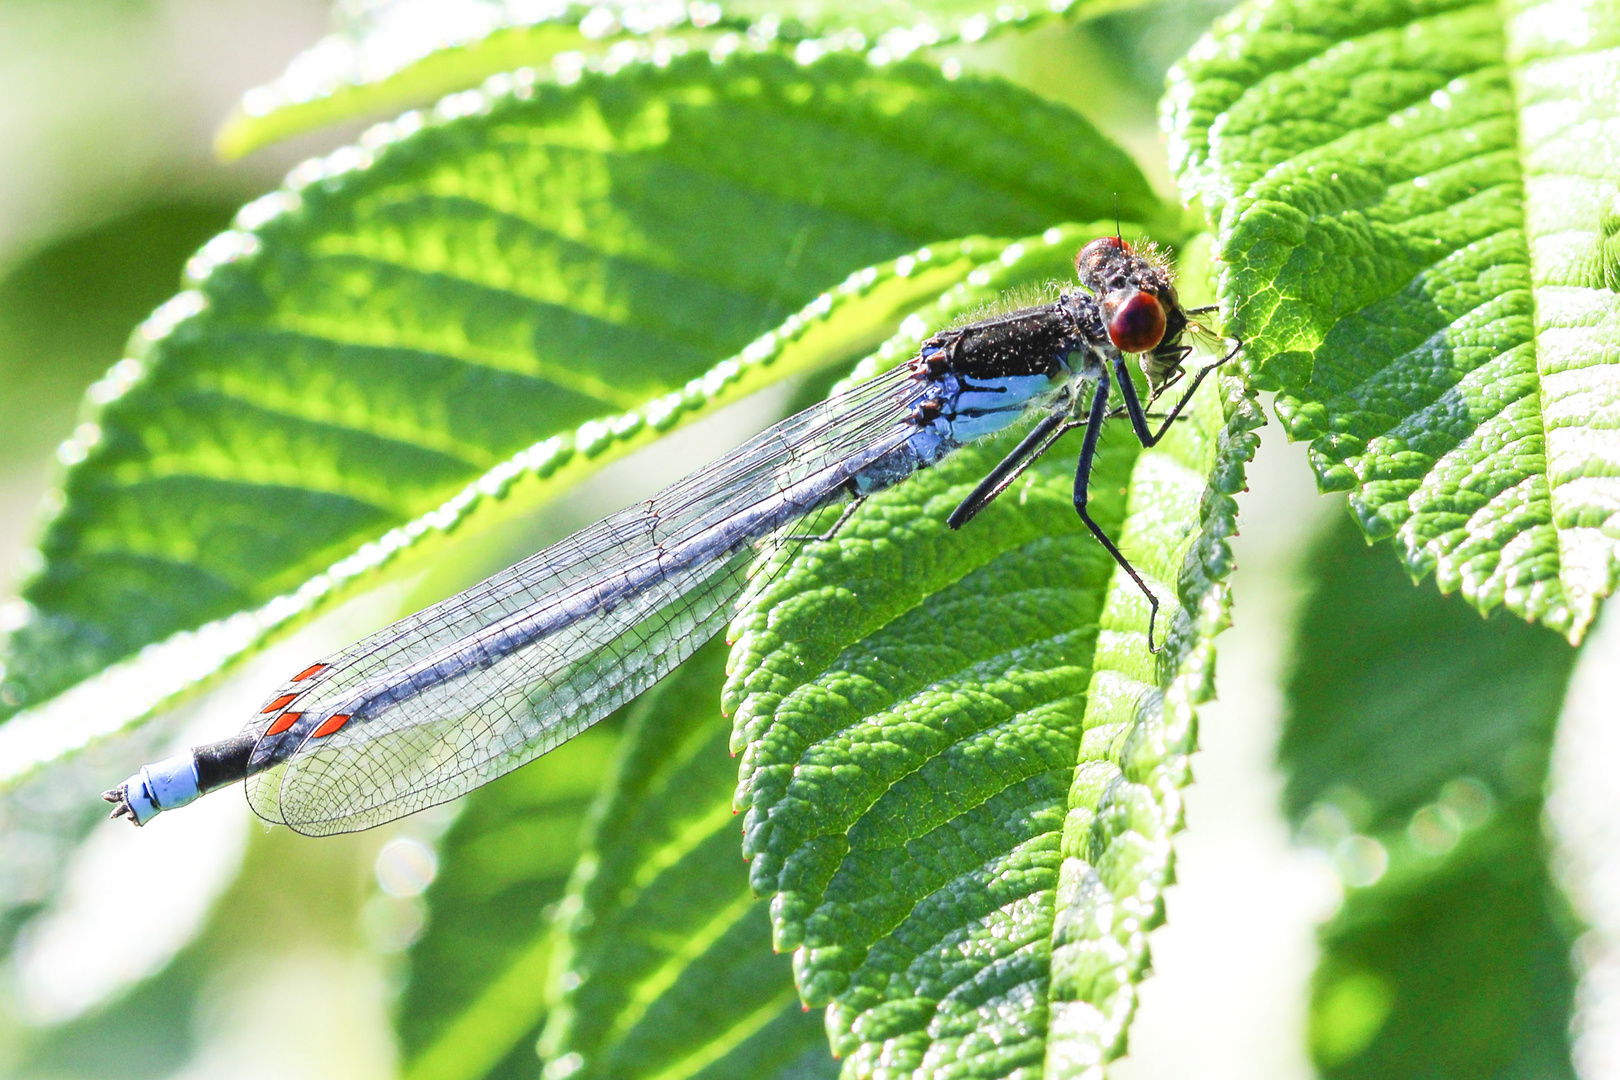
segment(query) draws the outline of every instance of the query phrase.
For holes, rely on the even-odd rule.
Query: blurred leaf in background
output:
[[[547,980],[555,958],[552,923],[581,853],[589,808],[611,774],[620,725],[607,721],[570,743],[568,754],[552,754],[485,787],[469,797],[437,849],[438,874],[410,917],[432,920],[408,954],[408,973],[395,1018],[405,1074],[415,1080],[453,1080],[458,1077],[533,1077],[539,1065],[534,1048],[545,1017]]]
[[[551,1074],[621,1079],[675,1075],[766,1079],[836,1075],[826,1044],[821,1014],[801,1008],[789,959],[772,950],[768,905],[752,893],[738,847],[741,823],[732,806],[736,764],[726,752],[731,726],[717,709],[729,649],[718,639],[703,648],[633,711],[615,781],[597,811],[591,842],[575,876],[558,934],[565,939],[552,989],[557,1004],[541,1047]]]
[[[9,469],[34,463],[72,427],[83,389],[121,357],[132,327],[174,292],[187,259],[207,240],[226,226],[237,207],[235,201],[152,204],[74,235],[60,238],[11,268],[0,284],[0,447],[0,465]]]
[[[294,1076],[318,1064],[323,1054],[354,1068],[356,1080],[378,1074],[363,1065],[382,1018],[381,972],[362,935],[364,902],[370,890],[366,872],[380,837],[350,837],[323,848],[302,843],[287,833],[261,834],[250,843],[240,873],[196,935],[155,977],[140,983],[107,1006],[62,1022],[22,1028],[13,1017],[6,1039],[5,1075],[28,1077],[163,1076],[241,1056],[255,1064],[233,1075],[273,1075],[278,1068]],[[262,1028],[258,1021],[288,999],[324,1001],[334,1012],[307,1018],[295,1039]],[[107,957],[79,957],[76,962],[97,971]],[[111,906],[101,918],[117,920],[121,912]],[[153,883],[174,888],[178,881]]]
[[[1574,990],[1571,950],[1578,929],[1548,870],[1548,845],[1541,823],[1550,749],[1563,696],[1578,654],[1558,634],[1502,613],[1484,620],[1462,600],[1413,585],[1397,564],[1364,542],[1347,516],[1315,543],[1306,570],[1314,592],[1299,611],[1280,756],[1288,775],[1285,804],[1303,839],[1331,859],[1348,889],[1343,909],[1322,930],[1323,953],[1313,993],[1310,1039],[1317,1065],[1334,1080],[1418,1075],[1571,1077],[1569,1038]]]

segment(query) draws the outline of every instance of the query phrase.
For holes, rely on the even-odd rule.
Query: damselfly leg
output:
[[[1234,346],[1231,350],[1214,362],[1199,369],[1172,409],[1166,414],[1158,430],[1150,433],[1145,410],[1122,357],[1115,359],[1113,367],[1121,385],[1121,392],[1126,413],[1130,420],[1133,430],[1144,447],[1151,448],[1159,442],[1189,403],[1207,376],[1235,355],[1239,346]]]
[[[1155,654],[1160,650],[1155,634],[1159,600],[1133,565],[1088,512],[1089,486],[1103,420],[1123,415],[1129,418],[1134,434],[1145,449],[1155,447],[1175,423],[1209,374],[1232,358],[1242,345],[1237,341],[1222,356],[1197,371],[1155,431],[1148,426],[1149,415],[1126,365],[1125,354],[1115,350],[1110,365],[1119,384],[1123,405],[1109,410],[1110,384],[1106,367],[1098,367],[1091,402],[1085,419],[1075,419],[1070,398],[1053,408],[954,510],[946,521],[950,528],[960,529],[1010,486],[1066,432],[1084,426],[1086,434],[1078,460],[1073,500],[1082,522],[1142,592],[1149,603],[1148,649]],[[1173,340],[1151,351],[1165,377],[1155,385],[1147,406],[1151,406],[1170,387],[1180,382],[1185,372],[1180,363],[1194,350]],[[1214,308],[1201,308],[1187,314],[1206,313]]]
[[[1120,382],[1121,395],[1135,435],[1144,448],[1155,447],[1179,417],[1208,375],[1234,356],[1239,345],[1235,345],[1227,353],[1198,371],[1156,431],[1150,431],[1145,411],[1122,355],[1116,358],[1113,365],[1116,376]],[[1145,595],[1150,603],[1148,646],[1150,652],[1158,652],[1154,634],[1159,601],[1132,565],[1089,516],[1085,508],[1096,439],[1089,430],[1076,474],[1075,505],[1083,521]],[[1093,415],[1106,406],[1107,380],[1099,379]]]
[[[1154,654],[1159,651],[1155,641],[1155,627],[1160,602],[1135,568],[1089,513],[1088,508],[1090,478],[1109,396],[1109,380],[1104,373],[1097,381],[1077,468],[1073,498],[1075,508],[1084,524],[1143,593],[1151,606],[1148,630],[1148,649]]]
[[[1042,456],[1064,434],[1084,422],[1071,418],[1069,404],[1064,402],[1036,424],[1026,437],[988,474],[949,516],[946,523],[951,529],[960,529],[1013,483],[1032,464]]]
[[[855,494],[843,507],[838,517],[829,528],[818,534],[790,534],[779,538],[784,542],[825,543],[835,539],[862,504],[870,497],[863,494]]]

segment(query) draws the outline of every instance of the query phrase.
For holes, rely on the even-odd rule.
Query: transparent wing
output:
[[[764,536],[839,497],[853,473],[900,447],[915,430],[907,418],[923,388],[903,366],[779,423],[732,453],[648,499],[599,522],[466,591],[408,617],[312,665],[279,688],[244,731],[257,739],[246,784],[249,803],[258,815],[312,836],[363,829],[459,796],[564,742],[651,686],[726,625]]]
[[[1190,319],[1173,343],[1186,349],[1173,349],[1167,354],[1162,350],[1142,354],[1140,362],[1143,372],[1147,376],[1151,393],[1145,407],[1151,409],[1187,375],[1190,367],[1195,371],[1203,364],[1217,365],[1230,357],[1230,347],[1236,342],[1224,338],[1203,323],[1195,319]],[[1123,415],[1118,409],[1111,416]]]
[[[1227,354],[1232,343],[1201,320],[1190,319],[1183,332],[1183,340],[1194,347],[1194,355],[1200,357],[1206,363],[1220,358]]]

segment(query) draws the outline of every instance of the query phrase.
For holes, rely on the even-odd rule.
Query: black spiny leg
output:
[[[831,527],[820,534],[793,534],[782,537],[783,542],[797,541],[804,542],[828,542],[833,540],[868,497],[867,495],[855,494],[845,506]]]
[[[947,525],[952,529],[959,529],[974,517],[1010,485],[1059,438],[1081,422],[1069,418],[1069,407],[1066,401],[1046,415],[1026,436],[976,487],[947,518]]]
[[[1124,354],[1117,354],[1113,364],[1116,375],[1121,384],[1121,394],[1134,431],[1142,445],[1147,448],[1155,446],[1162,438],[1197,391],[1202,382],[1209,374],[1232,358],[1242,345],[1238,344],[1218,360],[1198,370],[1176,404],[1165,417],[1157,432],[1150,433],[1144,410],[1128,371]]]
[[[1099,378],[1089,413],[1087,428],[1078,463],[1073,498],[1075,507],[1082,521],[1139,588],[1150,603],[1150,617],[1148,631],[1148,646],[1150,653],[1159,652],[1153,637],[1160,602],[1133,566],[1088,513],[1089,482],[1098,441],[1106,415],[1110,389],[1108,376],[1103,371]],[[1138,401],[1132,416],[1134,427],[1141,413]],[[1134,397],[1127,397],[1127,402],[1134,401]],[[1145,420],[1140,428],[1145,431]]]

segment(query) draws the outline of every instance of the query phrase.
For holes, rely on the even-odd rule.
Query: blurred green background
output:
[[[165,851],[135,845],[136,833],[99,828],[67,864],[56,857],[99,808],[60,805],[49,792],[25,787],[0,804],[0,1077],[342,1077],[393,1075],[397,1051],[390,1021],[404,981],[403,954],[426,917],[423,897],[452,808],[408,820],[395,828],[317,842],[251,824],[238,799],[199,805]],[[276,76],[330,28],[325,0],[0,0],[0,564],[26,568],[30,523],[55,469],[53,447],[73,430],[83,389],[119,358],[128,333],[176,289],[187,257],[298,160],[344,143],[356,129],[330,130],[223,165],[213,160],[213,130],[245,91]],[[1337,498],[1318,498],[1300,448],[1287,446],[1274,426],[1251,473],[1237,545],[1237,624],[1221,641],[1220,701],[1205,711],[1168,926],[1153,937],[1157,974],[1145,991],[1120,1080],[1194,1076],[1293,1079],[1377,1035],[1400,963],[1377,957],[1365,920],[1380,916],[1342,905],[1343,888],[1330,858],[1292,838],[1302,822],[1307,833],[1330,801],[1303,771],[1286,780],[1278,763],[1333,721],[1286,707],[1291,631],[1313,576],[1356,571],[1367,557]],[[1165,71],[1227,4],[1159,3],[1080,25],[1051,25],[960,52],[965,65],[988,68],[1073,106],[1134,153],[1159,189],[1172,189],[1155,113]],[[1571,992],[1568,944],[1581,931],[1540,870],[1485,879],[1506,896],[1531,897],[1537,939],[1526,944],[1546,978],[1531,990],[1562,1025]],[[173,903],[135,912],[104,901],[108,882],[153,881],[160,869],[210,851],[211,873],[175,885]],[[134,758],[208,716],[238,714],[235,686],[252,681],[256,666],[111,759]],[[1479,1075],[1561,1075],[1566,1049],[1556,1033],[1501,1072],[1483,1050]],[[1480,633],[1500,645],[1505,639],[1460,608],[1424,590],[1431,635]],[[1571,656],[1550,656],[1553,675],[1535,715],[1513,721],[1545,732],[1557,712]],[[1422,912],[1398,911],[1410,959],[1444,946],[1424,937]],[[604,749],[587,740],[549,759],[559,768],[600,769]],[[1585,1075],[1604,1075],[1601,1009],[1590,1012]],[[1556,811],[1575,822],[1602,815],[1571,781]],[[1508,843],[1542,843],[1534,805],[1512,819]],[[1542,632],[1514,625],[1516,657],[1546,647]],[[530,919],[554,894],[507,898]],[[1316,973],[1321,946],[1350,974]],[[1465,880],[1449,885],[1465,899],[1491,892]],[[510,1075],[534,1075],[532,1058],[503,1066]],[[123,776],[106,757],[83,767]],[[1399,1076],[1401,1062],[1356,1074]],[[1309,690],[1355,698],[1367,688]],[[521,798],[523,774],[502,780]]]

